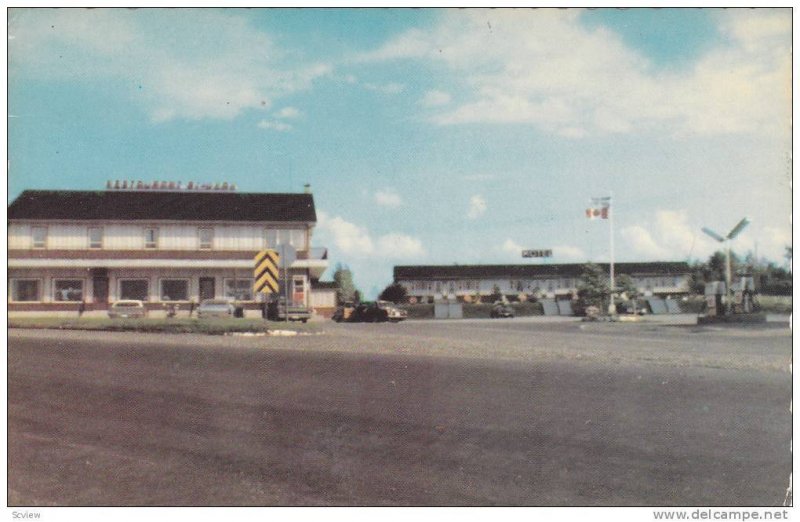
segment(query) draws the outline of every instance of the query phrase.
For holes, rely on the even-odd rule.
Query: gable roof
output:
[[[579,277],[583,271],[584,264],[570,264],[524,265],[436,265],[394,266],[394,280],[454,279],[521,278],[564,277]],[[642,275],[648,274],[657,275],[679,275],[689,273],[690,269],[686,262],[637,262],[627,263],[615,263],[615,274]],[[606,273],[609,269],[608,263],[597,263]]]
[[[26,190],[12,202],[8,209],[8,219],[75,220],[120,220],[149,221],[154,220],[251,222],[256,221],[293,222],[317,222],[312,194],[214,192],[120,191],[60,191]]]

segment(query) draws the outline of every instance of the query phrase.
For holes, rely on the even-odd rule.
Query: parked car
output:
[[[274,299],[267,304],[266,311],[266,319],[274,321],[300,321],[305,324],[311,317],[311,312],[304,305],[296,303],[290,303],[287,310],[286,299],[282,297],[278,300]]]
[[[337,322],[348,321],[355,308],[354,303],[348,301],[337,307],[337,308],[332,317],[333,320]]]
[[[145,307],[143,302],[139,300],[121,300],[113,303],[108,310],[109,317],[113,319],[118,318],[140,318],[147,317],[147,310]]]
[[[407,319],[407,311],[396,308],[391,302],[385,301],[372,302],[362,303],[355,307],[349,319],[350,322],[398,322]]]
[[[197,310],[197,314],[198,318],[210,318],[215,317],[219,318],[232,317],[234,316],[234,306],[230,301],[222,299],[206,299],[201,302]]]
[[[513,308],[509,305],[505,303],[499,301],[494,303],[490,313],[490,318],[511,318],[515,317],[515,312]]]

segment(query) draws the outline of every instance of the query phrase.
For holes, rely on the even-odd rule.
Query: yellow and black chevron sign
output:
[[[254,259],[255,263],[254,275],[255,281],[254,288],[254,292],[273,293],[279,292],[279,273],[278,269],[279,255],[274,249],[263,250],[258,252]]]

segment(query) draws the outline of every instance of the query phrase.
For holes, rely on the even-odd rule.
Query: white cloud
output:
[[[318,215],[317,227],[319,231],[330,236],[335,246],[346,255],[365,256],[370,256],[374,254],[375,250],[375,246],[367,230],[345,220],[338,216],[330,216],[324,212],[320,211]]]
[[[451,101],[451,95],[446,92],[438,90],[433,90],[426,92],[420,103],[423,107],[440,107],[449,104]]]
[[[476,219],[486,213],[487,205],[486,201],[483,196],[479,195],[475,195],[470,198],[469,203],[469,209],[467,214],[468,218],[472,219]]]
[[[447,70],[472,93],[465,103],[432,116],[432,122],[443,125],[467,123],[526,123],[555,134],[573,138],[594,134],[628,133],[644,129],[667,130],[674,134],[752,132],[789,133],[791,92],[791,10],[733,10],[714,13],[729,39],[717,48],[709,50],[687,69],[660,69],[640,53],[627,46],[619,35],[605,28],[586,28],[581,21],[582,12],[576,9],[498,10],[473,9],[447,12],[431,30],[412,29],[360,58],[366,61],[415,59],[427,61],[431,67]]]
[[[502,250],[507,253],[512,254],[519,256],[524,248],[510,238],[505,240],[501,247]]]
[[[421,241],[415,237],[400,233],[388,233],[373,239],[368,229],[350,222],[338,216],[330,216],[321,210],[318,214],[317,229],[321,237],[317,237],[321,242],[330,241],[341,253],[354,259],[417,259],[426,256],[426,251]]]
[[[392,83],[381,84],[371,83],[364,83],[363,86],[367,90],[379,92],[383,94],[393,95],[398,94],[404,91],[405,86],[401,84],[392,82]]]
[[[78,82],[108,82],[109,88],[124,92],[136,103],[140,104],[155,122],[179,119],[197,120],[206,118],[231,119],[248,109],[261,110],[270,107],[276,99],[311,87],[314,80],[331,72],[331,66],[322,63],[304,62],[294,55],[290,58],[263,32],[253,27],[246,18],[235,13],[212,10],[192,10],[189,17],[186,11],[154,9],[133,10],[113,9],[34,9],[19,9],[11,12],[8,33],[14,37],[9,43],[9,77],[67,79]]]
[[[577,247],[566,245],[557,245],[552,248],[554,256],[558,262],[574,262],[585,261],[587,260],[587,256],[583,250]]]
[[[381,257],[399,259],[408,259],[419,258],[425,255],[425,251],[420,240],[407,235],[395,233],[390,233],[379,237],[377,241],[377,252]]]
[[[375,193],[374,198],[376,203],[382,206],[393,208],[398,207],[402,205],[402,199],[397,193],[392,190],[380,190]]]
[[[666,260],[671,258],[668,251],[659,245],[653,238],[650,232],[644,227],[640,225],[633,225],[622,229],[620,233],[626,243],[627,249],[639,257],[650,260]]]
[[[259,128],[264,129],[274,130],[280,132],[286,132],[291,130],[292,126],[283,122],[266,120],[267,119],[262,119],[257,125]]]
[[[302,114],[300,110],[296,108],[291,106],[287,106],[276,112],[275,115],[276,118],[285,119],[294,119],[299,118]]]

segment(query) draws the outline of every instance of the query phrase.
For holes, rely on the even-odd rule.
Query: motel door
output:
[[[106,277],[94,277],[93,280],[93,299],[94,303],[100,303],[104,304],[108,303],[109,291],[109,279]]]
[[[212,277],[200,277],[199,280],[199,288],[200,300],[209,299],[213,299],[215,296],[215,279]]]
[[[292,302],[296,304],[300,304],[305,305],[305,282],[304,278],[300,277],[293,278],[293,283]]]

